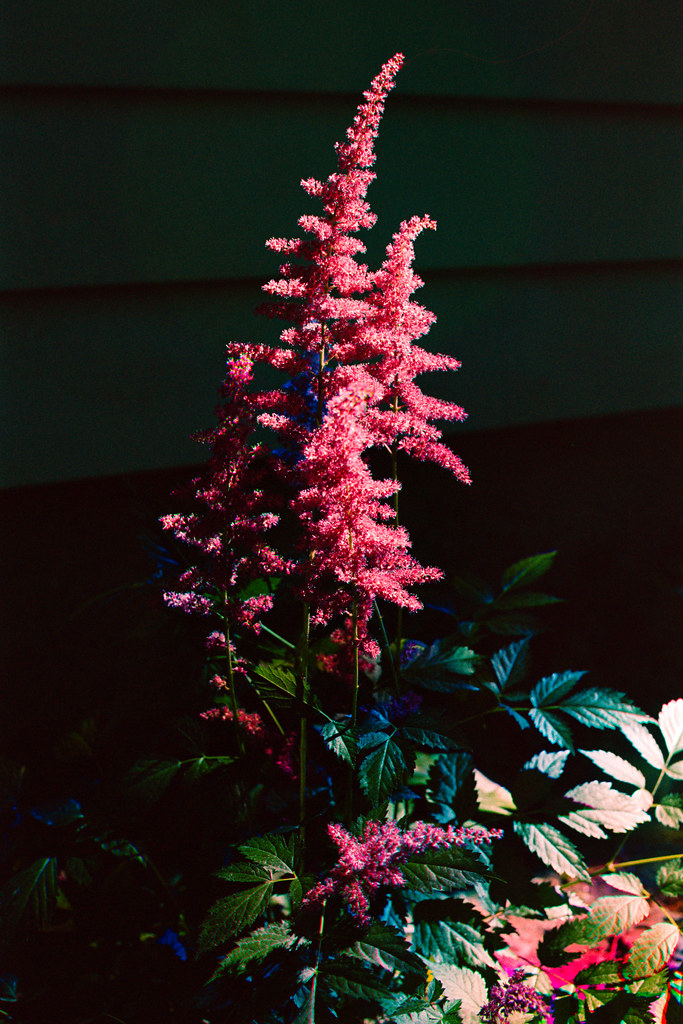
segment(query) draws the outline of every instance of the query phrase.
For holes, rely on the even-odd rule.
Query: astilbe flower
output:
[[[415,238],[425,229],[436,229],[436,223],[426,215],[403,222],[386,251],[387,255],[381,268],[373,277],[374,290],[368,299],[375,309],[375,316],[364,326],[365,354],[370,360],[369,371],[381,384],[384,390],[382,409],[374,412],[373,425],[378,441],[423,460],[432,461],[450,470],[461,482],[471,483],[469,472],[458,456],[439,440],[443,434],[434,424],[434,420],[464,421],[466,413],[459,405],[425,395],[415,383],[416,377],[427,372],[459,369],[461,363],[453,357],[430,352],[412,343],[427,332],[436,319],[434,314],[409,298],[424,283],[412,270]]]
[[[479,1015],[486,1024],[505,1024],[510,1018],[513,1013],[527,1014],[532,1013],[542,1016],[544,1020],[552,1024],[553,1017],[540,994],[523,983],[524,969],[518,969],[511,976],[507,984],[497,984],[492,987],[489,1001],[481,1008]]]
[[[271,595],[240,598],[238,591],[252,580],[286,573],[290,565],[266,543],[265,534],[278,522],[279,516],[274,510],[279,500],[264,487],[268,471],[268,454],[263,445],[249,445],[257,413],[256,404],[247,389],[253,375],[253,360],[243,351],[228,360],[226,377],[221,389],[223,404],[218,408],[218,426],[196,436],[212,447],[212,455],[202,476],[195,479],[196,497],[205,508],[198,513],[166,515],[160,519],[164,528],[172,530],[177,538],[199,549],[204,554],[201,562],[183,574],[179,580],[187,588],[183,591],[163,595],[170,606],[207,614],[215,610],[232,622],[259,630],[259,617],[273,605]],[[214,630],[208,640],[212,647],[225,646],[225,635]]]
[[[501,836],[502,830],[449,826],[445,829],[425,822],[415,822],[408,831],[402,831],[394,821],[382,822],[368,822],[360,839],[356,839],[336,823],[328,824],[328,833],[339,849],[340,856],[328,878],[315,885],[305,896],[303,905],[319,904],[332,897],[338,897],[346,903],[351,913],[363,925],[369,924],[371,919],[369,912],[371,898],[381,888],[400,888],[406,883],[401,868],[411,857],[430,849],[486,843]]]

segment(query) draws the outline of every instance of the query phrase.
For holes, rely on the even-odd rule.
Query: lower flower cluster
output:
[[[497,984],[492,987],[489,1001],[481,1008],[480,1013],[481,1020],[487,1024],[504,1024],[510,1020],[513,1014],[536,1014],[542,1016],[548,1024],[552,1024],[553,1017],[540,994],[523,983],[524,969],[517,969],[511,976],[507,984]]]
[[[394,821],[382,823],[370,822],[365,826],[361,838],[357,839],[344,830],[341,825],[334,823],[328,825],[328,833],[339,848],[340,857],[328,878],[320,882],[309,891],[304,899],[304,905],[319,904],[332,897],[338,897],[346,903],[350,912],[364,925],[370,922],[370,898],[382,887],[399,888],[406,883],[401,867],[410,857],[430,849],[464,845],[469,842],[480,845],[502,837],[502,830],[467,827],[455,828],[449,825],[446,829],[424,822],[416,822],[408,831],[402,831]]]

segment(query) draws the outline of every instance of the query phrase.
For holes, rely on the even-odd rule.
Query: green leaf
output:
[[[627,872],[603,873],[601,877],[608,885],[621,891],[633,895],[647,897],[648,894],[639,878],[635,874]]]
[[[215,946],[252,924],[268,905],[273,893],[273,882],[265,878],[261,883],[238,893],[220,899],[210,910],[200,928],[199,941],[199,952],[202,953]]]
[[[214,981],[230,968],[234,968],[238,973],[242,973],[250,962],[256,960],[261,960],[274,950],[281,948],[288,948],[296,941],[296,937],[292,934],[286,921],[268,924],[239,940],[236,945],[222,960],[210,981]]]
[[[549,741],[560,746],[569,751],[573,752],[573,740],[571,730],[555,712],[544,709],[532,708],[529,713],[531,720],[541,734]]]
[[[641,771],[623,758],[611,752],[602,750],[580,750],[581,753],[614,779],[631,784],[639,788],[643,788],[647,785],[645,778]]]
[[[145,760],[137,763],[127,775],[133,791],[146,799],[151,801],[159,799],[168,788],[178,773],[183,763],[179,760]]]
[[[329,749],[338,757],[351,765],[355,765],[358,748],[357,732],[348,724],[331,721],[324,724],[320,729],[321,735]]]
[[[390,991],[389,981],[386,977],[379,977],[372,971],[363,967],[349,959],[338,957],[323,965],[319,971],[319,980],[324,982],[326,988],[331,989],[334,995],[377,1004],[385,1010],[390,1011],[397,1004],[399,997]]]
[[[457,744],[454,740],[447,736],[432,730],[413,727],[403,727],[401,730],[401,736],[408,740],[418,748],[422,750],[451,752],[457,748]]]
[[[663,895],[674,897],[683,895],[683,863],[682,858],[678,857],[668,861],[659,868],[656,877],[657,886]]]
[[[432,691],[448,693],[458,689],[462,686],[462,680],[456,677],[473,675],[479,657],[469,648],[461,646],[453,646],[453,642],[446,638],[436,641],[409,663],[402,673],[404,678]]]
[[[659,726],[665,741],[667,751],[670,757],[679,752],[683,753],[683,697],[666,703],[660,710],[658,718]]]
[[[645,977],[655,974],[664,968],[672,957],[680,936],[680,932],[677,926],[669,923],[661,922],[643,932],[637,937],[630,950],[624,970],[625,976],[629,978]]]
[[[393,738],[387,736],[372,752],[361,761],[359,772],[359,783],[375,807],[381,804],[403,785],[412,772],[412,766],[408,766],[401,747]]]
[[[425,970],[422,960],[410,950],[404,934],[396,929],[380,922],[373,922],[363,936],[346,953],[370,965],[379,967],[390,972],[400,971],[424,976]]]
[[[574,980],[576,985],[619,985],[622,981],[620,965],[613,961],[609,960],[592,964],[578,972]]]
[[[437,813],[438,820],[445,822],[451,821],[456,817],[463,821],[476,814],[477,804],[473,773],[473,762],[470,753],[458,751],[441,755],[431,768],[429,776],[430,799],[434,802],[442,805],[442,809]]]
[[[36,860],[29,866],[13,875],[0,891],[0,941],[7,943],[11,942],[21,924],[28,921],[35,926],[43,926],[49,922],[54,908],[57,892],[57,860],[53,857],[44,857]]]
[[[275,704],[284,705],[290,704],[296,698],[298,685],[296,677],[294,673],[286,662],[275,661],[268,663],[261,662],[255,669],[255,674],[260,678],[256,680],[252,679],[252,683],[257,692],[262,699]]]
[[[583,671],[574,672],[570,671],[559,674],[555,673],[542,679],[538,682],[531,692],[530,699],[533,707],[545,707],[556,704],[569,692],[582,676],[587,674]]]
[[[294,837],[288,841],[280,834],[274,833],[265,836],[255,837],[240,845],[239,849],[243,856],[269,870],[277,873],[288,874],[292,873],[297,856]]]
[[[683,798],[671,794],[662,798],[662,802],[655,807],[655,817],[659,823],[668,827],[676,829],[680,829],[683,825]]]
[[[463,1024],[480,1024],[479,1011],[486,1001],[487,996],[484,978],[478,973],[466,967],[460,967],[428,961],[427,965],[434,976],[442,985],[447,999],[460,1001],[459,1011]]]
[[[560,832],[548,823],[532,823],[515,822],[513,828],[530,850],[534,853],[545,863],[556,870],[559,874],[574,878],[590,879],[590,875],[581,855],[574,845]]]
[[[513,592],[505,593],[494,600],[494,608],[507,610],[512,609],[540,607],[558,603],[562,603],[562,599],[540,592]]]
[[[470,888],[472,884],[472,875],[488,875],[487,869],[468,852],[456,847],[437,850],[427,850],[410,858],[401,868],[405,881],[405,888],[416,892],[451,891],[456,889],[463,890]]]
[[[544,774],[553,779],[561,777],[569,753],[568,749],[560,751],[542,751],[533,756],[523,767],[523,770],[530,770],[534,769]]]
[[[448,902],[441,900],[426,900],[416,904],[413,915],[414,919],[413,948],[427,958],[458,965],[475,967],[483,965],[494,967],[495,963],[484,947],[480,931],[466,923],[444,919],[443,914]]]
[[[188,783],[192,783],[217,769],[226,767],[234,762],[234,758],[227,756],[212,756],[200,755],[199,757],[183,763],[184,770],[183,775],[183,782]]]
[[[523,679],[527,669],[529,657],[528,653],[529,643],[529,638],[524,638],[498,651],[490,660],[500,687],[501,692],[508,687],[516,685]]]
[[[582,937],[574,940],[592,945],[604,938],[627,931],[646,918],[650,910],[648,900],[641,896],[625,895],[600,897],[590,906],[588,917],[583,919],[580,933]]]
[[[611,728],[626,731],[626,726],[649,719],[647,715],[625,698],[624,693],[600,688],[593,688],[568,696],[561,704],[562,710],[587,726],[600,729]]]
[[[502,577],[502,588],[506,591],[528,585],[547,573],[551,567],[558,551],[551,551],[526,558],[517,562],[505,570]]]

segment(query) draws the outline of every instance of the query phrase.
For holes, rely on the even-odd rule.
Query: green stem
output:
[[[287,647],[295,651],[295,645],[281,636],[262,622],[261,622],[260,626],[261,630],[262,630],[279,641]]]
[[[377,601],[374,601],[374,605],[375,611],[379,620],[380,626],[384,641],[385,648],[387,652],[391,669],[394,688],[397,693],[399,688],[398,683],[397,667],[394,658],[383,619]]]
[[[227,612],[227,592],[223,591],[224,611],[224,616],[225,654],[229,691],[233,715],[233,722],[239,751],[241,755],[244,755],[245,750],[239,721],[236,694],[233,662],[232,657],[229,622]]]
[[[307,741],[308,735],[308,718],[307,707],[309,695],[308,661],[309,657],[310,617],[310,607],[306,602],[303,607],[303,624],[299,654],[298,674],[300,706],[299,767],[299,819],[302,841],[304,837],[304,825],[306,810]]]
[[[613,872],[626,867],[638,866],[653,863],[657,863],[673,859],[678,855],[668,854],[664,855],[638,859],[616,863],[612,860],[606,864],[606,868]],[[599,874],[603,872],[595,872]]]
[[[326,901],[325,899],[322,906],[316,955],[316,961],[312,983],[309,1007],[306,1020],[306,1024],[314,1024],[315,1020],[315,1002],[320,964],[321,956],[321,947],[324,928]]]

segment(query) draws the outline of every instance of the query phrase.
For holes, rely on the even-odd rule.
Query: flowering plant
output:
[[[451,616],[448,635],[428,643],[408,639],[404,614],[422,608],[415,587],[442,579],[442,570],[419,564],[399,516],[400,470],[406,458],[430,460],[469,484],[468,469],[443,441],[438,421],[464,419],[461,407],[425,394],[416,379],[427,372],[457,370],[458,361],[417,345],[435,317],[411,297],[422,283],[412,269],[416,239],[436,225],[426,214],[401,223],[377,272],[358,260],[365,249],[357,234],[375,223],[366,198],[380,116],[403,57],[389,60],[366,92],[328,181],[304,180],[302,186],[323,212],[299,218],[302,237],[267,241],[283,258],[278,278],[267,283],[264,314],[285,324],[277,344],[230,344],[217,427],[201,436],[212,448],[206,471],[194,482],[199,509],[165,516],[162,525],[198,552],[166,603],[207,618],[207,673],[215,688],[215,703],[202,717],[221,753],[199,758],[201,773],[220,768],[231,825],[218,875],[227,888],[200,929],[200,953],[223,947],[212,983],[224,1020],[312,1023],[337,1020],[430,1021],[650,1021],[652,1003],[665,992],[679,931],[666,903],[683,892],[681,860],[671,856],[616,859],[624,844],[595,872],[566,831],[591,841],[642,830],[652,820],[677,831],[683,822],[683,798],[673,789],[683,778],[683,699],[665,704],[658,719],[663,748],[650,730],[655,721],[619,692],[582,685],[583,672],[563,671],[527,684],[533,609],[556,599],[529,589],[552,565],[553,553],[528,558],[507,569],[497,591],[468,588],[473,608]],[[564,962],[647,921],[655,901],[666,917],[640,930],[633,942],[562,976]],[[620,731],[645,763],[642,768],[614,751],[586,747],[590,729]],[[581,756],[607,777],[581,781],[572,725],[580,730]],[[527,918],[539,923],[535,944],[521,958],[516,937]],[[260,364],[286,375],[282,386],[263,390],[255,375]],[[506,750],[505,787],[487,763],[487,750]],[[659,863],[655,881],[623,869]],[[599,876],[612,894],[576,891]],[[164,768],[151,765],[157,791]],[[513,747],[505,737],[523,729]]]

